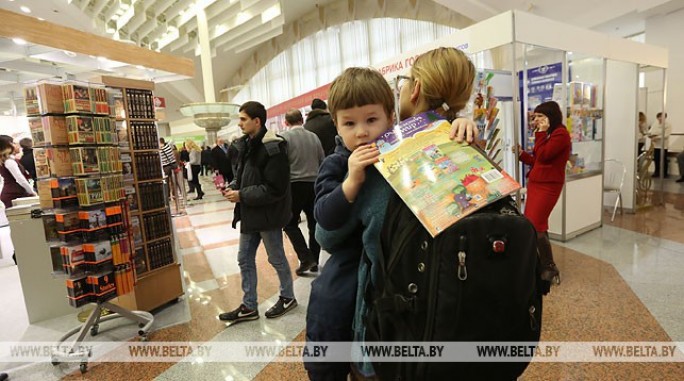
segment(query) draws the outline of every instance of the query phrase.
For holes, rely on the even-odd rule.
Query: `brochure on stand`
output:
[[[430,234],[434,237],[462,218],[487,205],[519,189],[520,185],[507,173],[499,168],[479,149],[465,143],[461,144],[449,139],[451,124],[434,112],[426,112],[403,121],[392,130],[380,136],[376,143],[380,151],[380,161],[374,165],[410,208]]]

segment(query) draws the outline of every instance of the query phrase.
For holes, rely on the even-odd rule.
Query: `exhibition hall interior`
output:
[[[684,380],[684,86],[684,1],[419,0],[0,0],[0,380],[424,380],[457,379],[458,373],[472,380]],[[378,118],[339,122],[352,113],[382,104],[375,91],[392,100],[384,127],[374,135],[362,128]],[[456,78],[467,83],[457,110],[446,95],[426,102],[435,81],[449,88]],[[472,63],[472,72],[442,68],[434,56],[445,49]],[[382,83],[333,81],[353,66]],[[567,157],[542,153],[562,134]],[[445,135],[450,131],[474,136],[461,145]],[[363,351],[374,345],[394,350],[377,356]],[[491,356],[479,352],[484,345],[502,350]],[[545,166],[547,157],[557,158],[555,170]],[[362,162],[367,148],[378,154]],[[343,99],[346,91],[361,99]]]

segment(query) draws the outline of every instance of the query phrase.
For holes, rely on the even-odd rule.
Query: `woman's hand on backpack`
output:
[[[465,141],[470,144],[476,141],[479,131],[476,125],[472,120],[465,118],[456,118],[452,123],[452,127],[449,135],[450,139],[454,139],[459,143]]]

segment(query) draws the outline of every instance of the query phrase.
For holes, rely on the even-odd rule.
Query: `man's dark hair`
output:
[[[31,149],[33,146],[33,142],[31,138],[22,138],[19,143],[22,148],[25,149]]]
[[[11,136],[2,134],[4,135],[0,135],[0,139],[1,139],[11,144],[13,143],[13,138]]]
[[[253,119],[258,118],[260,119],[260,126],[264,127],[267,119],[267,113],[265,107],[261,103],[254,101],[247,101],[239,108],[239,112],[245,112],[249,117]]]
[[[159,138],[159,142],[162,144],[166,144],[165,139],[163,138]]]
[[[302,125],[304,121],[301,113],[300,110],[296,109],[291,109],[285,114],[285,118],[286,122],[290,125]]]
[[[311,104],[311,109],[313,110],[317,109],[324,110],[328,109],[326,103],[322,100],[318,98],[314,98]]]
[[[656,118],[660,118],[663,114],[664,113],[661,112],[657,113]],[[665,118],[667,118],[667,113],[664,114]]]

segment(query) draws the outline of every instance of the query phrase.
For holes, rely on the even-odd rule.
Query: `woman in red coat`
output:
[[[532,155],[519,149],[519,158],[523,163],[531,166],[528,176],[527,189],[527,199],[525,209],[525,215],[533,224],[537,232],[538,249],[542,266],[541,276],[543,280],[560,282],[559,270],[554,262],[548,234],[548,218],[556,203],[564,186],[566,165],[571,149],[571,138],[566,128],[562,123],[562,115],[559,105],[552,100],[541,104],[535,108],[532,124],[535,128],[535,143]]]

